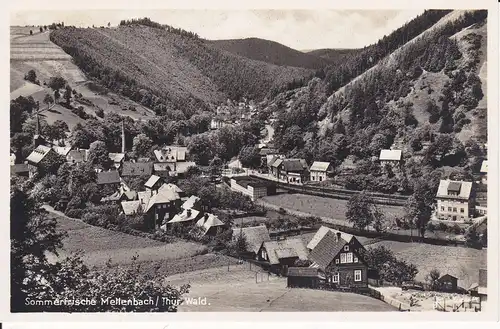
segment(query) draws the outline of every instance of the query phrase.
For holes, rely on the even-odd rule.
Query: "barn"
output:
[[[319,288],[319,281],[318,270],[317,268],[299,267],[289,267],[287,273],[287,287],[302,288]]]

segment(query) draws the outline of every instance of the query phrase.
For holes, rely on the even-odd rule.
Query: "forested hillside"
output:
[[[276,143],[283,152],[295,157],[303,157],[310,161],[316,160],[332,161],[337,169],[339,183],[354,189],[367,189],[390,192],[412,192],[415,180],[429,173],[432,191],[439,178],[451,173],[469,176],[475,172],[484,156],[482,145],[486,140],[486,107],[479,103],[485,97],[479,72],[486,59],[486,11],[451,12],[443,11],[429,11],[384,38],[376,44],[365,48],[358,56],[339,68],[325,69],[325,77],[312,79],[307,86],[280,94],[268,107],[279,113],[275,133]],[[378,158],[380,150],[392,147],[403,150],[405,166],[400,172],[382,167],[372,160]],[[374,64],[367,72],[368,60],[371,56]],[[357,78],[344,88],[345,84],[353,78]],[[345,177],[348,168],[353,174]],[[377,63],[385,53],[389,55]],[[384,49],[393,49],[389,54]]]
[[[217,48],[230,52],[234,54],[252,59],[282,66],[286,66],[301,67],[311,69],[320,69],[332,63],[328,60],[320,57],[312,53],[304,53],[288,47],[276,42],[257,38],[247,38],[245,39],[217,40],[211,40],[206,42]]]
[[[323,58],[329,61],[331,65],[334,64],[342,64],[342,62],[347,60],[347,58],[351,56],[355,56],[362,49],[317,49],[315,50],[307,51],[306,54],[312,55]]]
[[[244,97],[260,100],[315,73],[302,68],[285,67],[252,60],[217,49],[208,45],[194,34],[145,20],[123,22],[118,28],[80,28],[66,27],[51,32],[51,40],[72,56],[76,65],[91,77],[110,89],[155,110],[157,114],[164,114],[167,109],[179,109],[189,115],[208,108],[208,104],[222,101],[228,98],[237,99]]]

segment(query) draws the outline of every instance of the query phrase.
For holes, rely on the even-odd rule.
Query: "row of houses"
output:
[[[289,285],[299,285],[297,277],[303,276],[310,278],[312,286],[316,285],[320,280],[332,286],[340,288],[366,288],[368,284],[368,266],[363,257],[364,246],[352,235],[323,226],[319,229],[310,241],[306,241],[301,237],[297,237],[271,241],[267,228],[262,226],[242,228],[233,228],[233,238],[237,239],[240,235],[244,237],[247,244],[247,256],[269,265],[270,271],[290,277]],[[297,267],[298,262],[309,265],[305,267]]]
[[[167,146],[154,151],[154,160],[148,158],[128,159],[126,153],[109,153],[108,155],[114,170],[107,174],[101,174],[100,184],[111,184],[118,183],[118,176],[149,176],[153,173],[161,177],[182,177],[187,171],[189,167],[196,166],[194,162],[186,160],[187,147],[179,146]],[[11,154],[11,174],[33,177],[44,164],[49,164],[57,154],[65,158],[68,163],[75,164],[83,163],[89,161],[89,150],[76,148],[55,146],[46,142],[39,136],[35,136],[35,148],[26,159],[25,163],[19,164],[15,164],[15,155]],[[96,168],[96,171],[102,171],[102,169]]]
[[[195,196],[187,196],[184,191],[174,184],[170,183],[165,183],[160,176],[152,175],[144,185],[144,191],[131,194],[132,198],[121,199],[120,203],[123,213],[127,216],[143,215],[147,222],[153,223],[154,227],[165,230],[170,226],[176,224],[187,226],[195,224],[201,228],[204,235],[215,235],[221,232],[225,228],[225,224],[214,215],[208,212],[198,203],[199,198]]]

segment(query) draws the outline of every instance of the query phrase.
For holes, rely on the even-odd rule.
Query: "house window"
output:
[[[347,261],[345,262],[349,263],[352,263],[353,261],[353,253],[347,253]]]
[[[356,257],[354,257],[354,263],[358,263],[358,258]]]
[[[267,254],[265,250],[262,250],[262,257],[263,259],[267,259]]]
[[[361,281],[362,280],[361,271],[362,270],[355,270],[354,273],[354,281],[357,282]]]
[[[344,250],[347,251],[349,250],[349,246],[347,244],[345,247],[344,245]]]
[[[457,208],[455,206],[453,209],[453,212],[457,212]]]
[[[332,280],[333,283],[339,283],[339,273],[337,273],[333,275]]]
[[[464,208],[461,208],[460,211],[462,213],[464,213]]]
[[[452,211],[452,207],[448,207],[448,211],[451,212]]]
[[[441,211],[445,211],[445,207],[443,206],[441,206]]]
[[[340,258],[340,262],[343,263],[341,264],[346,263],[346,255],[345,253],[341,253]]]
[[[339,264],[339,259],[337,259],[339,258],[335,259],[335,264]]]

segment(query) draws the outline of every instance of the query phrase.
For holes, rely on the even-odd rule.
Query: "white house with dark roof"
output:
[[[331,163],[329,162],[325,162],[315,161],[313,163],[309,169],[310,179],[310,181],[315,182],[320,182],[324,181],[329,177],[327,176],[333,172],[333,168]]]
[[[447,180],[441,180],[436,197],[437,205],[437,210],[436,214],[438,219],[444,220],[461,221],[465,221],[472,217],[474,213],[473,183],[471,182]]]
[[[400,150],[388,149],[384,149],[380,151],[379,159],[381,166],[389,165],[394,166],[396,166],[400,164],[402,159],[402,151]]]

